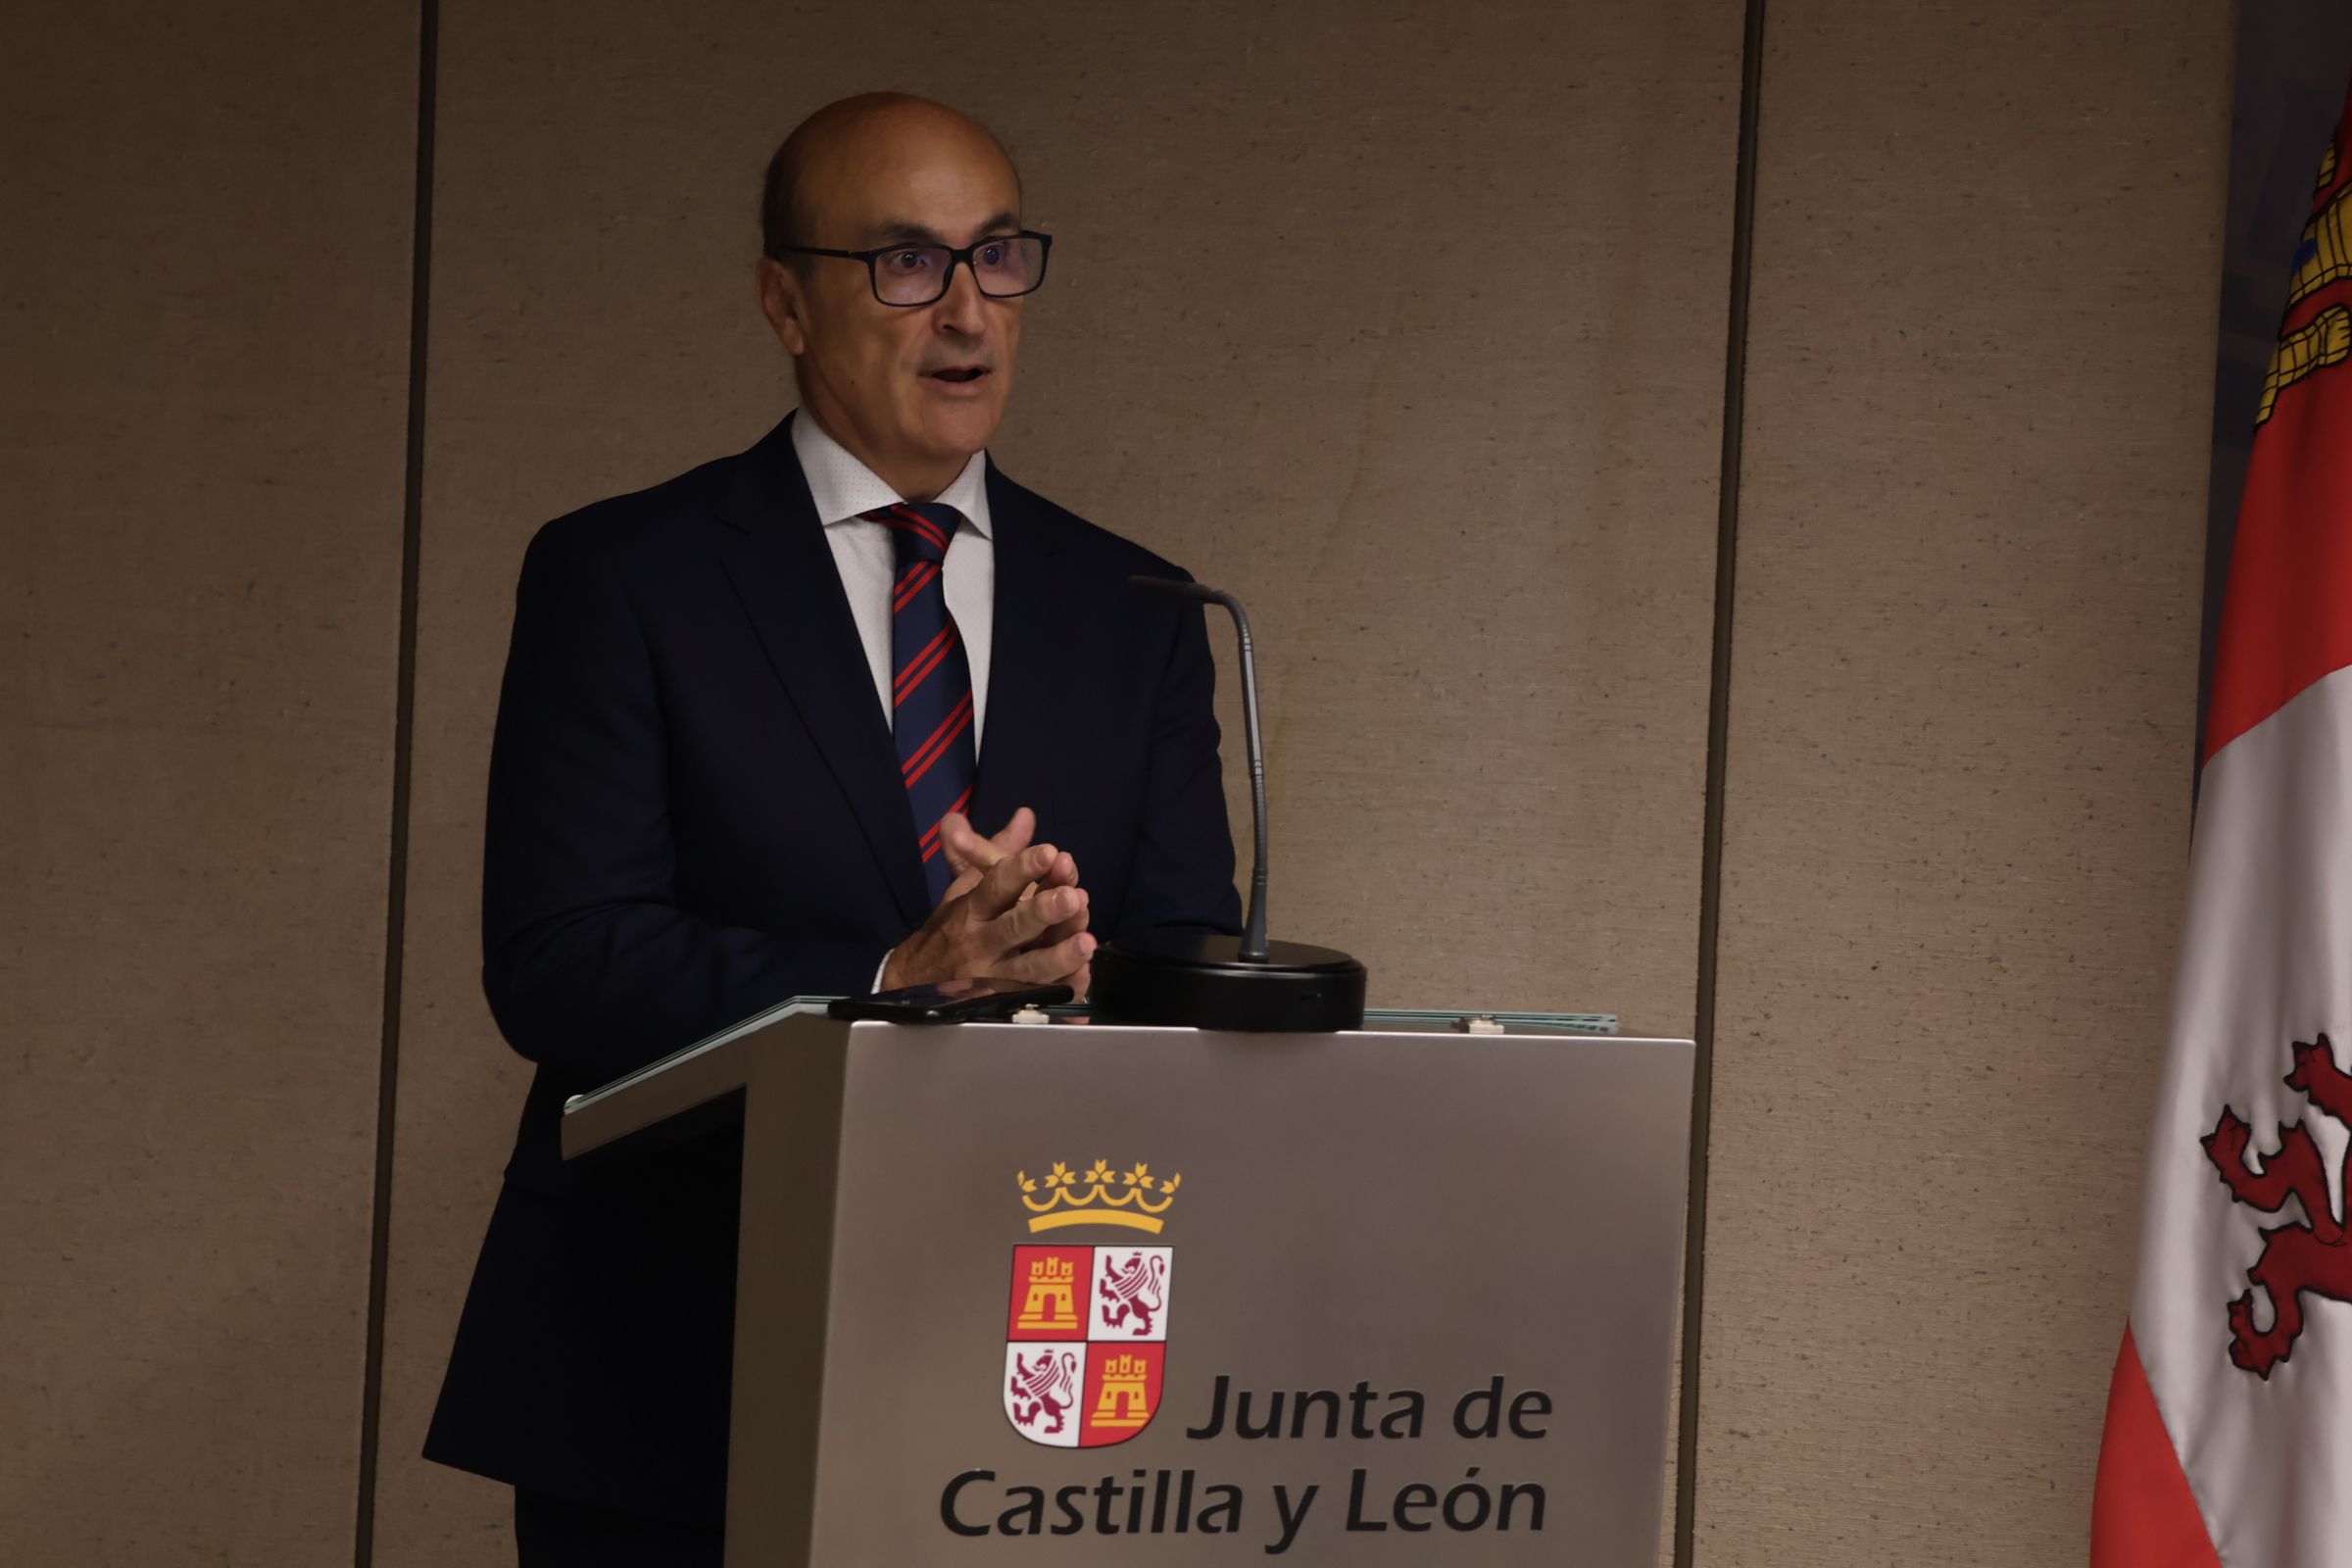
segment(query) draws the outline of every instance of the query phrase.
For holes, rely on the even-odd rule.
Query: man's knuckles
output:
[[[1016,856],[1007,856],[993,866],[984,882],[984,887],[1000,908],[1008,907],[1019,899],[1021,892],[1031,883],[1041,880],[1053,864],[1056,852],[1050,846],[1036,846]]]
[[[1031,939],[1066,922],[1076,919],[1088,906],[1087,895],[1080,888],[1061,887],[1044,891],[1029,904],[1036,929],[1028,934]]]

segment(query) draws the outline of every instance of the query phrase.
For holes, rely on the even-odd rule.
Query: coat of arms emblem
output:
[[[1107,1446],[1130,1439],[1149,1425],[1162,1400],[1173,1248],[1155,1243],[1066,1244],[1055,1242],[1014,1247],[1004,1387],[1005,1415],[1019,1435],[1041,1445],[1070,1447]],[[1038,1237],[1076,1227],[1102,1227],[1157,1238],[1182,1177],[1158,1178],[1142,1162],[1121,1173],[1100,1159],[1081,1173],[1058,1161],[1042,1181],[1016,1173],[1031,1234]]]

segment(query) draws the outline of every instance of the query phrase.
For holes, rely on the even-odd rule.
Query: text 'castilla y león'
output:
[[[1317,1510],[1322,1484],[1270,1484],[1254,1511],[1245,1487],[1202,1480],[1198,1468],[1145,1469],[1054,1487],[1001,1481],[995,1470],[968,1469],[948,1482],[939,1499],[942,1523],[960,1537],[1262,1535],[1268,1554],[1286,1553],[1316,1517],[1347,1533],[1542,1531],[1547,1499],[1542,1484],[1487,1480],[1482,1465],[1471,1463],[1457,1480],[1386,1485],[1364,1466],[1350,1470],[1346,1501]],[[1418,1391],[1377,1392],[1365,1381],[1350,1390],[1235,1391],[1230,1376],[1218,1375],[1204,1419],[1184,1432],[1190,1441],[1413,1441],[1423,1438],[1428,1402]],[[1503,1376],[1461,1395],[1450,1411],[1451,1436],[1467,1441],[1529,1442],[1543,1440],[1553,1400],[1541,1390],[1510,1391]]]

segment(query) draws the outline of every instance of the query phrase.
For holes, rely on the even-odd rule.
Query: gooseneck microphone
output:
[[[1094,956],[1090,1001],[1095,1016],[1104,1021],[1250,1031],[1324,1032],[1361,1028],[1368,971],[1345,952],[1268,939],[1265,896],[1269,878],[1268,812],[1253,641],[1246,611],[1233,593],[1190,581],[1138,575],[1128,578],[1133,587],[1222,606],[1232,617],[1238,636],[1254,834],[1251,886],[1243,937],[1182,930],[1151,930],[1102,946]]]
[[[1268,810],[1252,636],[1247,614],[1238,598],[1229,592],[1187,580],[1132,575],[1129,584],[1221,606],[1230,613],[1238,633],[1245,717],[1246,744],[1253,811],[1254,843],[1250,895],[1239,957],[1260,963],[1268,958],[1265,901],[1268,876]]]

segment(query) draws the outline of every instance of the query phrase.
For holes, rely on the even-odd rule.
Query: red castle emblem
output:
[[[1073,1447],[1104,1446],[1127,1441],[1148,1426],[1159,1407],[1164,1380],[1173,1248],[1163,1245],[1023,1245],[1014,1247],[1003,1393],[1005,1416],[1021,1436],[1040,1445]],[[1103,1160],[1080,1174],[1057,1162],[1042,1183],[1018,1176],[1032,1235],[1077,1226],[1119,1228],[1157,1237],[1182,1177],[1156,1178],[1144,1163],[1118,1175]]]
[[[2342,1180],[2341,1160],[2334,1173],[2303,1120],[2280,1125],[2278,1150],[2262,1156],[2259,1172],[2247,1165],[2252,1129],[2226,1104],[2214,1132],[2199,1141],[2235,1201],[2275,1215],[2292,1199],[2299,1202],[2305,1221],[2262,1228],[2262,1250],[2246,1276],[2270,1298],[2272,1322],[2268,1330],[2256,1328],[2251,1288],[2230,1303],[2228,1312],[2231,1363],[2266,1380],[2276,1365],[2287,1359],[2306,1323],[2302,1296],[2352,1302],[2352,1249],[2330,1200],[2330,1177]],[[2328,1037],[2322,1033],[2314,1043],[2292,1043],[2293,1069],[2282,1081],[2300,1091],[2318,1111],[2340,1124],[2352,1124],[2352,1079],[2336,1066]]]

